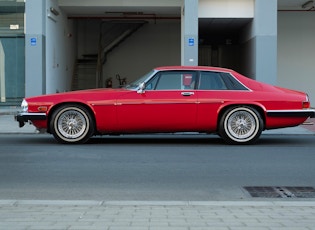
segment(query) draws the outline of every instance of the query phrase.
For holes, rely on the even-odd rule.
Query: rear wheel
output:
[[[258,111],[252,107],[246,106],[241,106],[237,107],[233,107],[229,109],[225,112],[221,118],[219,125],[219,134],[227,143],[232,144],[250,144],[255,142],[260,136],[262,132],[263,128],[263,121]]]
[[[71,104],[67,104],[62,106],[55,111],[52,116],[50,122],[50,128],[56,140],[62,143],[83,143],[87,141],[94,133],[94,122],[90,113],[86,108],[80,105]]]

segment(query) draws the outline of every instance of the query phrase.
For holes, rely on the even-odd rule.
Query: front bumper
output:
[[[267,111],[267,116],[272,117],[304,117],[308,118],[308,117],[312,118],[315,117],[315,109],[303,109],[301,110],[271,110]]]
[[[19,127],[22,127],[26,124],[24,123],[30,121],[35,120],[46,120],[47,116],[46,113],[33,113],[23,112],[19,112],[19,113],[15,115],[15,119],[18,123],[19,121]]]

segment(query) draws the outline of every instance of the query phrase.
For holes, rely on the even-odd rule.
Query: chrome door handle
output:
[[[189,96],[194,95],[194,92],[182,92],[181,95],[184,96]]]

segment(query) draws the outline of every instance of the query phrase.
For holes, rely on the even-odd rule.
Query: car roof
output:
[[[168,70],[189,70],[206,71],[213,71],[230,72],[234,72],[230,69],[217,67],[205,66],[159,66],[161,67],[157,67],[154,69],[159,71]]]

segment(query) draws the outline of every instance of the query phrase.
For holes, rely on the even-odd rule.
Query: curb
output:
[[[40,205],[48,206],[46,205],[61,206],[123,206],[169,206],[167,207],[176,206],[194,206],[229,207],[233,206],[252,207],[275,207],[273,206],[282,207],[315,207],[315,201],[125,201],[85,200],[0,200],[0,206],[6,205],[8,206],[31,205]]]

